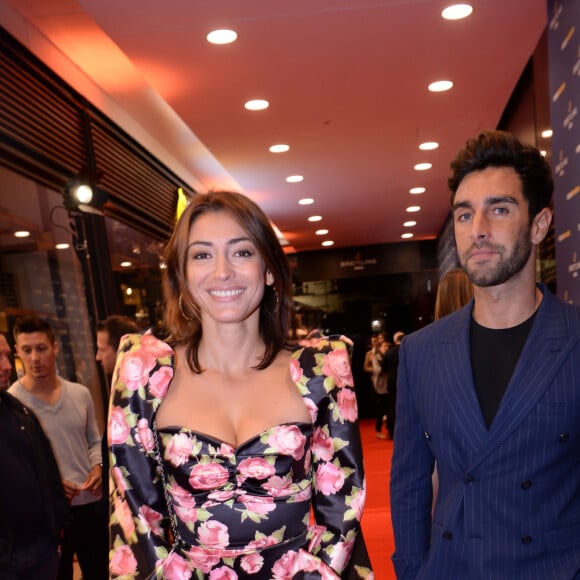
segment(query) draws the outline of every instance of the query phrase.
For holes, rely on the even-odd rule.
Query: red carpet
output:
[[[367,498],[362,520],[362,527],[376,580],[392,580],[396,578],[391,560],[391,556],[394,550],[394,543],[392,530],[389,491],[389,483],[391,459],[393,444],[392,440],[376,439],[374,427],[375,419],[361,419],[360,424],[367,484]]]

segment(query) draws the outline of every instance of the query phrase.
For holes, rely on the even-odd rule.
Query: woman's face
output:
[[[243,321],[253,316],[259,317],[258,310],[264,294],[265,284],[271,285],[274,281],[270,272],[266,273],[265,264],[256,247],[246,232],[227,212],[221,211],[215,212],[211,211],[201,215],[195,220],[190,228],[186,261],[186,273],[188,288],[194,301],[200,308],[202,322],[212,320],[219,323],[233,323]]]

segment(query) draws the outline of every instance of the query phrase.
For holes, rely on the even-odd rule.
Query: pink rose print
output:
[[[210,520],[209,521],[203,522],[198,529],[198,537],[201,545],[208,548],[225,548],[229,543],[229,532],[227,526],[219,522]]]
[[[162,358],[173,354],[172,348],[166,343],[156,337],[149,331],[142,335],[141,340],[141,348],[155,358]]]
[[[323,463],[318,466],[315,476],[316,487],[318,491],[325,495],[331,495],[336,493],[342,489],[345,479],[344,474],[340,468],[331,463]]]
[[[110,561],[110,568],[111,575],[120,576],[131,576],[137,571],[137,562],[132,551],[128,546],[123,545],[115,548]]]
[[[358,410],[356,396],[353,390],[349,389],[344,389],[338,392],[337,403],[341,416],[346,420],[352,422],[356,421],[358,414]]]
[[[208,498],[214,502],[224,503],[236,495],[234,490],[217,490],[209,493]]]
[[[135,532],[135,527],[131,512],[127,502],[122,500],[117,496],[114,497],[114,513],[125,536],[126,537],[131,537]]]
[[[268,437],[267,442],[274,450],[283,455],[290,455],[297,460],[301,459],[304,453],[304,446],[306,442],[306,438],[301,432],[299,428],[295,425],[283,425],[274,428],[273,433]]]
[[[318,413],[318,408],[314,402],[309,398],[304,396],[303,400],[306,406],[311,418],[311,423],[315,424],[317,419]]]
[[[238,467],[238,472],[245,478],[265,479],[275,473],[275,468],[263,458],[257,457],[253,458],[248,458],[241,461]]]
[[[195,569],[201,570],[204,574],[208,574],[214,565],[215,566],[221,559],[220,555],[213,551],[199,546],[192,546],[186,554],[191,565]]]
[[[299,550],[296,562],[297,569],[301,571],[308,571],[310,572],[317,571],[319,564],[319,560],[312,554],[302,549]]]
[[[108,426],[108,441],[110,445],[119,444],[124,444],[128,439],[130,432],[130,428],[126,420],[125,414],[123,410],[120,406],[113,406],[110,412]]]
[[[366,489],[364,486],[365,484],[363,483],[363,489],[359,490],[354,496],[351,502],[351,507],[355,512],[355,516],[357,521],[361,520],[366,499]]]
[[[191,577],[191,571],[186,560],[173,551],[160,563],[163,571],[163,578],[170,580],[189,580]],[[159,562],[157,562],[157,566],[159,566]]]
[[[300,364],[299,360],[295,359],[290,359],[290,370],[291,378],[294,383],[298,383],[301,379],[303,375],[303,371]]]
[[[290,473],[283,476],[274,476],[270,478],[260,486],[272,496],[275,497],[287,497],[292,495],[291,485],[292,483],[292,479]]]
[[[191,455],[193,447],[193,443],[186,433],[178,433],[180,434],[173,435],[170,440],[165,451],[165,458],[176,467],[187,462]]]
[[[166,395],[169,384],[173,376],[173,369],[167,366],[163,366],[149,377],[149,384],[150,390],[154,397],[158,398],[162,398]]]
[[[242,558],[240,563],[241,567],[246,574],[254,574],[260,571],[262,567],[264,562],[263,558],[260,554],[256,553],[252,553],[247,555]]]
[[[137,427],[137,433],[135,437],[138,442],[140,442],[144,449],[149,452],[153,450],[155,446],[154,436],[152,431],[149,427],[148,420],[143,418],[138,420]]]
[[[173,501],[175,510],[180,519],[181,519],[186,523],[193,523],[197,521],[197,514],[195,498],[187,491],[174,482],[173,482],[169,489],[169,493]]]
[[[294,576],[297,557],[297,553],[294,551],[288,551],[274,564],[272,571],[274,580],[290,580]]]
[[[317,426],[313,434],[312,451],[321,461],[330,461],[334,454],[334,447],[333,440],[326,431]]]
[[[306,485],[308,486],[296,494],[294,496],[294,502],[299,503],[297,502],[308,501],[311,499],[312,492],[311,491],[311,485]]]
[[[111,468],[111,475],[114,481],[115,486],[123,497],[124,497],[126,489],[125,479],[124,479],[122,471],[116,466]]]
[[[250,542],[246,546],[248,550],[253,549],[259,550],[267,547],[275,545],[279,543],[277,539],[273,536],[263,536]]]
[[[146,505],[139,506],[139,517],[140,521],[144,523],[145,527],[154,533],[155,535],[160,536],[162,535],[161,523],[162,519],[162,515],[158,512]]]
[[[189,482],[193,488],[207,490],[220,487],[227,483],[229,476],[228,470],[218,463],[209,463],[205,464],[198,464],[193,467],[190,472]]]
[[[237,580],[238,577],[234,570],[226,566],[222,566],[222,567],[212,570],[209,576],[209,580]]]
[[[154,367],[156,363],[156,358],[142,349],[135,351],[131,351],[127,353],[122,357],[119,369],[118,380],[125,384],[126,388],[131,391],[135,391],[146,385],[149,379],[149,373]]]
[[[240,502],[244,505],[249,512],[262,515],[267,513],[273,511],[276,507],[273,501],[273,498],[269,497],[254,496],[245,494],[239,497]]]
[[[330,564],[333,569],[341,571],[343,570],[350,559],[354,544],[354,539],[344,542],[339,542],[335,544],[332,554]]]
[[[354,383],[348,353],[345,349],[337,349],[325,354],[324,359],[322,373],[333,378],[335,383],[338,387],[353,386]]]

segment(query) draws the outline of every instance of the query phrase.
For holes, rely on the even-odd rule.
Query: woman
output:
[[[287,338],[292,333],[294,319],[289,265],[269,221],[256,204],[238,193],[217,192],[197,196],[184,212],[168,244],[164,284],[166,333],[163,341],[149,332],[124,338],[116,367],[109,419],[112,477],[111,576],[134,578],[339,578],[347,565],[359,528],[366,493],[350,363],[345,342],[334,338],[309,339],[291,348]]]

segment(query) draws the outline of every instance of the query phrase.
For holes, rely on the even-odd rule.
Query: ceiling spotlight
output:
[[[546,129],[545,131],[544,129],[541,133],[542,138],[551,138],[553,134],[553,130],[551,129]]]
[[[334,245],[334,241],[330,240],[324,240],[321,245],[326,247]]]
[[[415,235],[412,233],[408,232],[401,234],[401,238],[406,239],[412,238]]]
[[[70,244],[66,243],[57,243],[54,247],[58,250],[64,250],[69,248],[70,246]]]
[[[329,230],[327,229],[319,229],[315,231],[316,236],[317,235],[324,235],[328,234]]]
[[[310,205],[314,203],[314,199],[310,198],[302,198],[304,199],[300,199],[298,202],[299,205]]]
[[[419,212],[421,209],[421,207],[417,205],[418,206],[410,206],[406,208],[406,211],[410,213],[412,213]]]
[[[131,261],[124,261],[120,263],[120,266],[124,268],[128,268],[132,266],[133,265]]]
[[[427,162],[423,163],[419,163],[414,166],[414,169],[418,171],[422,171],[430,169],[432,166],[432,164]]]
[[[465,18],[470,15],[473,11],[473,7],[468,4],[455,4],[447,7],[442,11],[441,15],[444,19],[451,20],[457,20]]]
[[[446,91],[450,89],[454,86],[452,81],[448,80],[442,80],[433,82],[428,86],[428,90],[432,92],[442,92]]]
[[[233,42],[237,39],[237,34],[234,30],[224,29],[220,29],[209,32],[206,37],[206,40],[212,44],[220,45],[229,44]]]
[[[250,100],[245,103],[244,106],[247,110],[256,111],[267,109],[269,106],[269,102],[264,99],[253,99],[255,100]]]
[[[17,238],[25,238],[30,236],[31,235],[30,231],[24,230],[18,230],[20,231],[15,231],[13,235]]]
[[[435,142],[424,142],[419,145],[419,149],[424,151],[429,150],[434,150],[438,148],[439,147],[439,143]]]
[[[417,222],[413,220],[410,220],[403,223],[403,227],[412,227],[416,225],[417,223]]]
[[[427,190],[426,189],[425,187],[414,187],[409,190],[409,193],[414,195],[423,193]]]
[[[273,153],[282,153],[287,152],[290,148],[290,146],[286,144],[276,144],[269,147],[269,151]]]
[[[312,215],[314,216],[310,216],[308,219],[309,222],[317,222],[322,220],[322,216],[316,215]]]
[[[302,175],[291,175],[287,177],[286,178],[286,182],[291,183],[295,183],[302,182],[304,178]]]
[[[70,211],[75,210],[102,215],[102,207],[107,199],[107,195],[97,187],[97,184],[104,174],[99,170],[92,170],[84,168],[80,171],[78,176],[66,185],[64,191],[64,207]]]

